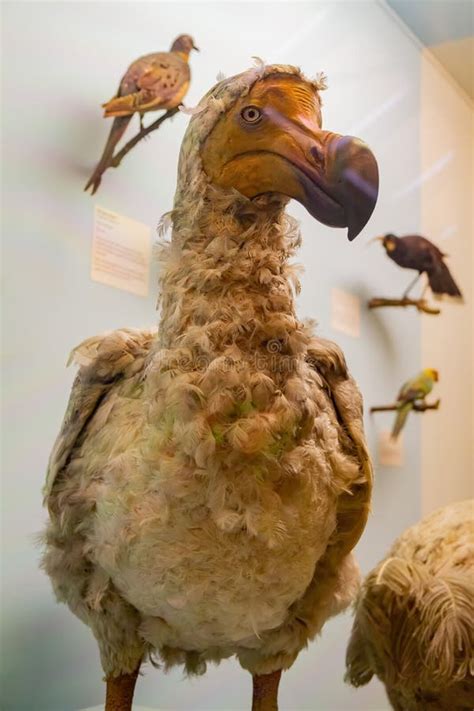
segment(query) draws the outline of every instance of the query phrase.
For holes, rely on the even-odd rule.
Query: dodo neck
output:
[[[161,306],[161,319],[159,329],[160,346],[165,349],[177,346],[194,347],[200,344],[206,353],[219,353],[234,345],[243,350],[253,350],[267,346],[269,341],[286,342],[298,328],[294,307],[293,291],[295,283],[294,270],[287,262],[299,243],[299,234],[295,220],[285,214],[281,200],[268,199],[255,202],[210,189],[192,216],[182,210],[173,210],[173,233],[171,242],[163,250],[160,280]]]

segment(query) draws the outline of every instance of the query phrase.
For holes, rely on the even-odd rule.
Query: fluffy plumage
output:
[[[251,201],[236,192],[213,188],[202,168],[198,149],[220,116],[261,77],[273,73],[299,74],[299,69],[283,66],[258,67],[214,86],[189,124],[181,152],[175,206],[170,216],[172,240],[162,246],[160,278],[161,319],[157,335],[122,330],[84,343],[73,354],[80,367],[64,423],[51,458],[45,496],[50,514],[44,563],[58,598],[93,629],[108,678],[135,670],[141,659],[151,654],[166,666],[183,663],[189,673],[203,673],[206,663],[235,654],[245,668],[258,675],[287,668],[329,617],[348,605],[357,591],[359,572],[351,552],[363,530],[369,510],[372,473],[362,429],[362,401],[339,347],[314,335],[311,326],[297,319],[294,303],[295,274],[288,262],[300,241],[296,222],[284,213],[286,199],[272,195]]]
[[[387,556],[367,577],[357,600],[355,621],[347,653],[347,678],[355,687],[368,683],[375,673],[384,683],[395,711],[466,711],[474,707],[474,637],[473,633],[474,601],[473,565],[474,561],[473,501],[464,501],[440,509],[406,531],[395,543]]]

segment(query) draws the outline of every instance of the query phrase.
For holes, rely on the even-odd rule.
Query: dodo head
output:
[[[258,72],[252,70],[217,85],[207,97],[221,104],[216,119],[201,144],[200,153],[203,168],[211,183],[222,188],[233,188],[249,199],[268,193],[278,193],[301,202],[311,215],[324,224],[335,227],[347,227],[350,241],[356,237],[368,221],[375,207],[378,191],[378,170],[376,161],[370,149],[359,139],[322,130],[319,90],[324,87],[323,82],[309,82],[295,67],[266,66]]]

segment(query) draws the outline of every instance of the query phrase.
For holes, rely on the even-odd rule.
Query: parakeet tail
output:
[[[103,152],[103,153],[91,177],[84,188],[85,192],[92,186],[92,196],[96,191],[100,184],[102,175],[109,166],[115,151],[115,147],[122,137],[132,117],[133,116],[115,117]]]
[[[437,296],[446,295],[454,297],[462,297],[462,293],[455,282],[448,268],[444,262],[440,260],[432,270],[428,274],[429,285],[434,295]]]
[[[393,439],[397,439],[405,424],[408,415],[412,408],[412,403],[410,402],[402,405],[398,409],[394,425],[392,431],[391,435]]]

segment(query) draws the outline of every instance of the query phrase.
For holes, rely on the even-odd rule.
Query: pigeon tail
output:
[[[114,119],[103,153],[91,177],[84,188],[85,192],[92,186],[92,196],[96,191],[100,184],[102,175],[109,166],[114,154],[115,148],[122,137],[132,117],[130,116],[119,117]]]

